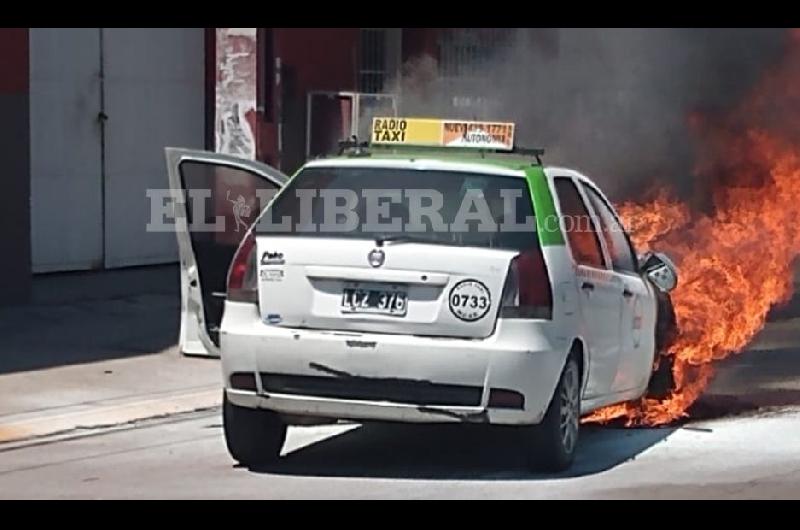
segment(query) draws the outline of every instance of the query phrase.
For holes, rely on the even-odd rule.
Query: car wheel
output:
[[[655,334],[655,356],[654,365],[646,392],[647,397],[653,399],[664,399],[676,388],[672,370],[674,362],[674,354],[669,350],[677,334],[677,323],[674,308],[670,297],[666,294],[658,294],[658,303],[657,322]]]
[[[275,412],[236,406],[228,400],[227,393],[223,391],[223,422],[226,445],[232,458],[244,466],[252,467],[268,464],[277,461],[286,436],[287,426]]]
[[[550,403],[543,419],[539,424],[527,427],[527,437],[528,464],[533,470],[557,472],[568,469],[573,462],[578,440],[580,421],[580,405],[581,377],[578,363],[574,357],[570,356],[566,363]]]

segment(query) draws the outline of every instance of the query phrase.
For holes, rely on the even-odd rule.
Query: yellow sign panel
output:
[[[431,119],[378,117],[373,119],[371,143],[382,145],[406,145],[473,148],[507,150],[513,150],[514,124],[510,123]]]

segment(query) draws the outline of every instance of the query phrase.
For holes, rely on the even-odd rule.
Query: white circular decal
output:
[[[451,290],[449,296],[449,306],[452,313],[459,319],[470,322],[478,320],[484,317],[487,313],[491,305],[491,299],[489,289],[482,283],[475,280],[464,280],[455,285]]]

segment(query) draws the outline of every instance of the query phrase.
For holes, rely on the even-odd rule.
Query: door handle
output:
[[[591,291],[593,291],[595,287],[593,283],[589,282],[583,282],[581,286],[581,289]]]
[[[622,293],[625,298],[631,298],[634,294],[634,293],[626,288],[625,288]]]

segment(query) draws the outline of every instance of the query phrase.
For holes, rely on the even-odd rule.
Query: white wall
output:
[[[29,33],[30,49],[30,132],[32,263],[34,272],[85,269],[102,266],[103,260],[102,246],[101,129],[96,117],[100,108],[99,47],[99,33],[97,28],[66,29],[49,29],[31,28]]]
[[[163,149],[167,145],[202,148],[204,141],[204,32],[202,28],[104,28],[100,28],[62,29],[32,28],[30,32],[31,52],[31,104],[32,254],[34,272],[126,266],[177,261],[177,252],[174,233],[146,233],[150,210],[146,189],[168,187]],[[105,102],[105,134],[100,134],[101,95]],[[102,48],[103,79],[101,84],[101,40]]]
[[[111,267],[169,262],[178,260],[175,233],[148,233],[145,228],[150,219],[150,203],[146,193],[147,188],[168,188],[164,151],[165,146],[204,148],[204,96],[204,33],[202,28],[104,28],[106,130],[106,193],[106,246],[105,265]]]

